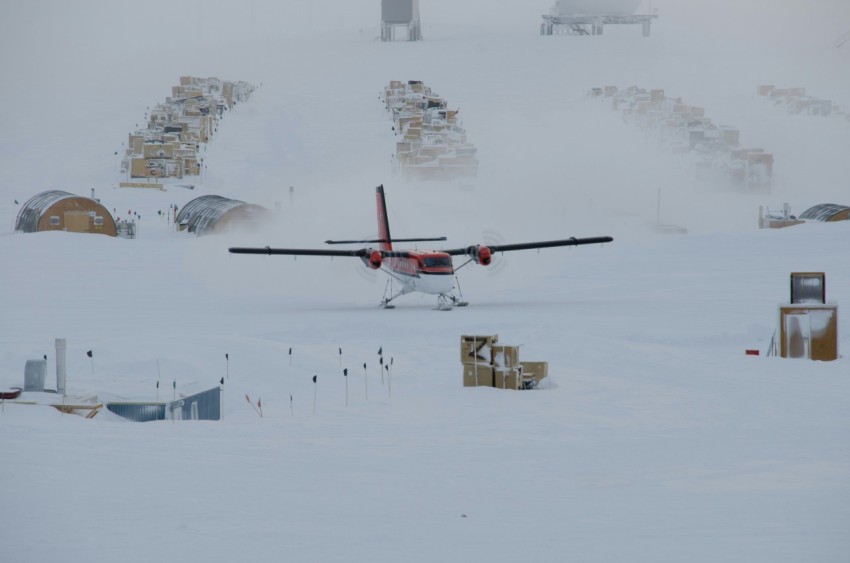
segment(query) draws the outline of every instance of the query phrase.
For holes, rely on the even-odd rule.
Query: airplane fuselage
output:
[[[451,256],[443,252],[411,251],[404,257],[387,257],[384,262],[386,271],[402,284],[408,292],[416,291],[436,295],[445,295],[451,293],[453,286],[453,278],[454,270]]]

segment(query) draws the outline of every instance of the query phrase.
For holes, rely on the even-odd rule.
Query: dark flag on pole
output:
[[[348,370],[346,367],[343,371],[344,376],[347,377],[348,371]]]
[[[88,358],[93,358],[93,352],[92,350],[88,350],[86,354]]]
[[[224,385],[224,377],[222,377],[220,381],[220,384],[223,385]]]
[[[378,354],[381,355],[382,355],[382,346],[381,346],[378,351]]]
[[[312,380],[315,384],[317,381],[317,375],[314,375],[312,379]]]
[[[156,383],[156,387],[158,390],[159,386],[159,381],[157,381]]]

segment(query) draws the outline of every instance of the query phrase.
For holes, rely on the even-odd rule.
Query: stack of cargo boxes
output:
[[[519,347],[513,346],[498,345],[498,335],[461,335],[461,360],[463,367],[463,385],[467,387],[481,386],[515,390],[532,389],[548,376],[548,362],[519,362]]]
[[[802,87],[786,88],[777,88],[773,85],[762,85],[757,88],[757,95],[770,99],[775,104],[784,107],[788,113],[827,116],[833,115],[842,116],[850,122],[850,115],[844,111],[837,104],[833,104],[830,100],[822,99],[806,95],[806,89]]]
[[[182,178],[187,175],[199,175],[202,168],[198,153],[201,143],[208,143],[216,128],[217,122],[226,110],[232,108],[236,103],[246,101],[255,88],[246,82],[229,82],[214,78],[198,78],[185,76],[180,78],[180,85],[172,87],[172,95],[162,104],[157,104],[149,112],[147,128],[130,134],[122,165],[121,173],[128,173],[130,178],[162,178],[171,177]]]
[[[474,177],[477,173],[478,161],[475,147],[467,141],[465,130],[458,124],[457,111],[448,109],[447,102],[420,81],[391,81],[384,91],[384,103],[394,122],[394,130],[401,140],[396,142],[396,162],[400,165],[404,178],[412,180],[450,180],[462,177]]]
[[[647,90],[634,86],[621,90],[614,86],[591,89],[590,96],[611,99],[612,109],[622,112],[624,122],[632,123],[655,135],[661,144],[677,154],[693,154],[697,156],[697,170],[704,177],[729,181],[738,186],[748,189],[769,189],[772,184],[774,156],[759,148],[739,148],[740,133],[737,128],[730,126],[718,126],[705,116],[704,108],[684,104],[680,98],[668,98],[661,89]]]

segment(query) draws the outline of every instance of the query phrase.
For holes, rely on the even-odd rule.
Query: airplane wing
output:
[[[301,255],[314,256],[345,257],[360,257],[365,256],[365,249],[355,250],[336,250],[314,249],[294,249],[272,248],[267,246],[262,248],[254,247],[232,247],[227,250],[231,253],[238,254],[254,254],[277,255],[292,255],[297,256]]]
[[[307,256],[348,257],[368,258],[372,252],[380,252],[381,257],[409,257],[409,252],[403,251],[377,251],[370,249],[342,250],[312,249],[294,249],[274,248],[268,247],[232,247],[227,250],[231,253],[241,254],[280,255]]]
[[[612,242],[613,238],[609,236],[598,237],[578,238],[572,237],[568,239],[513,244],[497,245],[487,245],[486,248],[493,254],[501,252],[545,248],[567,246],[573,246],[591,244],[598,244]],[[473,256],[477,254],[479,249],[484,247],[480,245],[475,245],[469,247],[445,250],[441,251],[451,255],[468,255]]]

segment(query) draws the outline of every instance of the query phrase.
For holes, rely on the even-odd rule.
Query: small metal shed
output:
[[[189,201],[178,213],[176,220],[181,230],[187,230],[199,236],[210,234],[220,233],[232,228],[254,228],[265,222],[271,218],[271,212],[264,207],[215,195],[204,195]]]
[[[850,220],[850,207],[836,204],[827,203],[816,205],[808,209],[800,215],[800,219],[814,220],[824,222],[830,222],[844,220]]]
[[[216,387],[205,391],[171,401],[165,402],[110,402],[106,404],[108,410],[124,418],[134,422],[145,422],[170,419],[175,420],[221,420],[221,387]]]
[[[94,199],[79,196],[60,190],[52,190],[37,194],[24,203],[16,218],[15,231],[30,233],[44,231],[61,231],[95,233],[116,236],[116,228],[114,220],[106,208]]]

